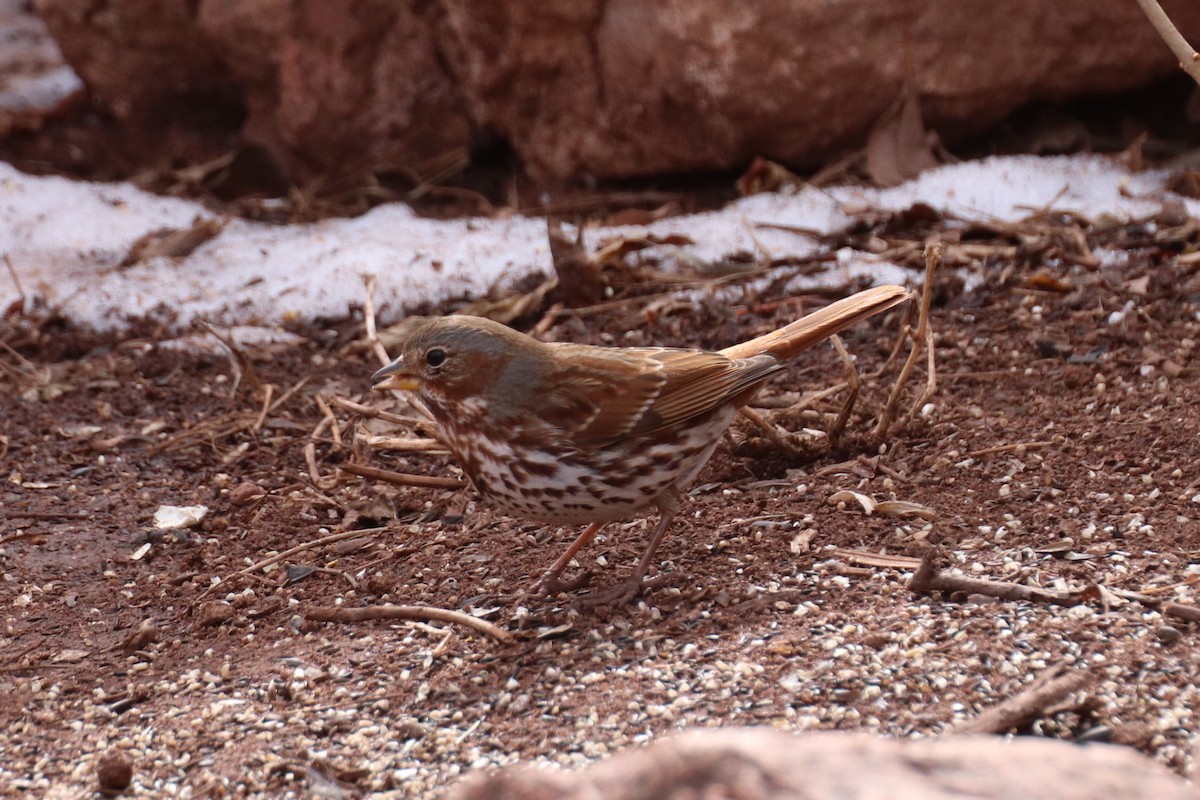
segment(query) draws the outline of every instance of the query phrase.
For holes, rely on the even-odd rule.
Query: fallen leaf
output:
[[[1039,271],[1026,279],[1026,286],[1031,289],[1065,294],[1070,292],[1073,288],[1071,284],[1053,276],[1044,271]]]
[[[692,239],[681,234],[659,235],[644,233],[624,236],[602,242],[593,257],[598,264],[612,264],[617,262],[627,254],[658,246],[670,246],[679,247],[695,243]]]
[[[146,234],[135,241],[119,266],[126,267],[157,257],[184,258],[205,243],[219,235],[225,226],[225,222],[217,219],[197,217],[190,227],[184,229],[162,228]]]
[[[755,157],[749,168],[735,183],[741,197],[759,193],[774,193],[786,188],[799,188],[806,185],[805,180],[782,165],[761,157]]]
[[[605,283],[600,263],[586,252],[582,239],[582,227],[578,227],[575,241],[568,238],[557,220],[547,219],[547,231],[550,250],[562,301],[569,307],[592,305],[604,298]]]
[[[867,495],[861,493],[848,490],[842,490],[830,496],[828,502],[831,504],[838,504],[852,501],[857,502],[868,516],[875,512],[876,505],[875,501]]]
[[[939,164],[930,146],[920,107],[920,100],[911,84],[906,83],[901,96],[892,107],[879,118],[869,136],[866,151],[866,162],[867,170],[873,182],[881,186],[896,186]]]
[[[164,505],[157,509],[154,516],[153,524],[156,529],[168,529],[193,527],[203,520],[209,509],[205,506],[172,506]]]

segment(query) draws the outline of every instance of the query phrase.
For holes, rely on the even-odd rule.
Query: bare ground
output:
[[[340,396],[392,408],[392,399],[368,396],[369,359],[357,319],[300,329],[301,344],[247,350],[254,371],[282,402],[267,410],[219,349],[173,345],[164,327],[145,322],[123,337],[100,337],[51,320],[8,316],[5,333],[0,554],[3,642],[0,658],[0,791],[71,797],[97,786],[97,766],[131,763],[133,796],[437,796],[463,771],[527,758],[572,766],[682,727],[762,723],[787,730],[864,729],[894,736],[931,736],[1014,694],[1051,666],[1092,671],[1097,682],[1020,731],[1038,736],[1123,742],[1184,773],[1191,765],[1199,661],[1190,624],[1098,592],[1071,606],[910,592],[908,567],[884,568],[849,550],[917,558],[933,549],[964,574],[1054,589],[1150,590],[1159,598],[1192,603],[1200,548],[1200,418],[1197,414],[1195,224],[1186,220],[1104,227],[1048,215],[1019,230],[974,230],[919,214],[867,220],[829,247],[875,242],[917,265],[921,239],[932,232],[951,243],[934,310],[939,391],[925,412],[878,442],[870,430],[896,369],[866,383],[844,443],[802,432],[785,448],[742,419],[701,477],[693,497],[659,554],[676,579],[627,608],[577,608],[573,597],[527,598],[521,593],[575,534],[497,516],[465,492],[401,488],[337,476],[336,466],[355,460],[403,472],[454,475],[447,456],[374,452],[352,442],[358,421],[335,407],[341,447],[326,430],[310,438],[324,416],[316,400]],[[633,329],[621,342],[721,346],[789,321],[802,305],[770,288],[643,314],[638,288],[619,293],[626,301],[549,327],[548,336],[588,342]],[[798,401],[844,377],[834,350],[824,346],[777,379],[761,402],[785,430],[827,429],[846,393],[798,406]],[[513,634],[511,645],[455,625],[403,622],[336,625],[305,621],[307,608],[392,602],[466,610]],[[600,588],[625,575],[644,545],[644,522],[613,528],[580,558]],[[864,376],[884,364],[903,320],[890,313],[844,337]],[[865,514],[856,501],[829,501],[845,489],[932,508],[936,521]],[[150,522],[159,505],[207,505],[198,528],[156,532]],[[276,552],[353,528],[364,535],[295,554],[266,570],[234,574]],[[984,279],[967,293],[950,269]],[[1089,263],[1091,252],[1108,251],[1110,267]],[[303,452],[312,442],[319,487]],[[907,400],[926,380],[920,366]]]

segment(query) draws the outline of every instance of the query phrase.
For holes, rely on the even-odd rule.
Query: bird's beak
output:
[[[395,390],[414,391],[419,388],[419,382],[417,378],[407,367],[402,356],[373,374],[371,380],[372,388],[378,390]]]

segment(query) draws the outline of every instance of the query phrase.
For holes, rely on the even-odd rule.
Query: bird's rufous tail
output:
[[[769,353],[782,361],[790,360],[798,353],[863,320],[908,300],[912,295],[907,289],[895,285],[886,285],[868,289],[837,301],[784,327],[751,340],[721,350],[722,355],[732,358],[746,358]]]

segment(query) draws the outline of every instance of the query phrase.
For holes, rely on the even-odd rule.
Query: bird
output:
[[[572,560],[608,523],[642,517],[656,509],[660,517],[629,579],[586,598],[593,603],[629,603],[647,588],[655,554],[680,509],[687,490],[711,456],[739,409],[751,401],[769,378],[783,370],[798,353],[859,322],[908,300],[912,293],[898,285],[873,287],[832,303],[781,328],[719,351],[663,347],[617,347],[543,342],[487,318],[459,315],[430,318],[411,329],[398,357],[371,376],[373,389],[413,391],[434,420],[437,437],[445,444],[477,492],[508,515],[546,523],[587,526],[530,590],[545,596],[579,588],[590,576],[573,583],[560,580]]]

